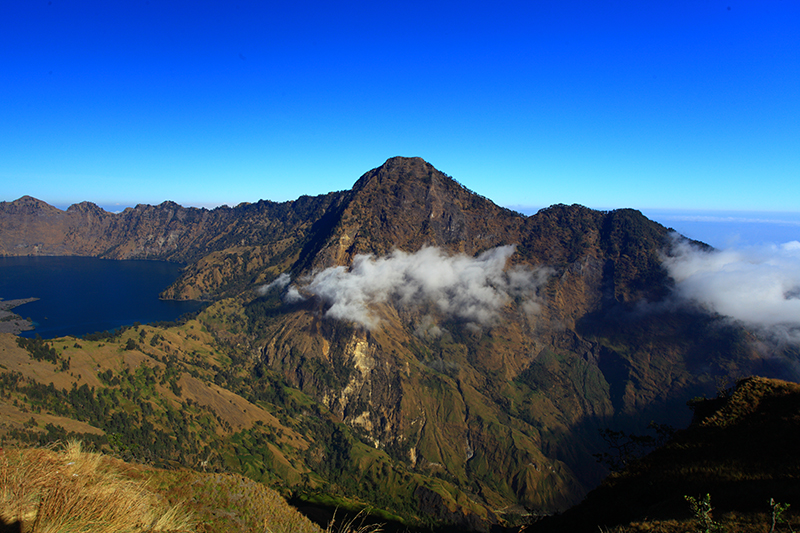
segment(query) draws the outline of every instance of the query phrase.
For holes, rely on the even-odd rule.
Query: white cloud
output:
[[[290,283],[291,279],[288,273],[282,273],[274,280],[271,283],[260,286],[256,290],[257,293],[262,296],[268,293],[274,289],[282,290],[284,288]]]
[[[693,301],[708,309],[744,323],[786,336],[795,337],[800,329],[800,242],[794,241],[785,244],[724,250],[701,250],[684,241],[676,241],[672,255],[664,258],[664,263],[676,284],[676,294],[683,299]]]
[[[288,301],[297,301],[301,298],[317,297],[328,305],[325,315],[330,318],[355,322],[369,329],[378,328],[380,321],[373,309],[377,304],[391,303],[400,308],[415,308],[431,306],[442,316],[459,319],[473,324],[485,326],[493,324],[497,321],[501,309],[514,298],[522,299],[524,309],[531,312],[537,311],[537,290],[550,276],[550,270],[525,268],[520,266],[506,268],[507,261],[514,252],[514,246],[500,246],[473,258],[462,254],[449,255],[437,248],[424,248],[414,253],[396,251],[384,257],[377,258],[371,255],[357,255],[350,267],[340,266],[326,269],[290,287],[286,297]],[[425,323],[422,328],[433,334],[439,333],[433,324]]]

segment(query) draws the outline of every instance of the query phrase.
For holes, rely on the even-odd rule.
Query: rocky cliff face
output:
[[[426,246],[442,247],[450,251],[472,255],[501,244],[518,241],[526,217],[497,206],[490,201],[468,190],[420,158],[392,158],[380,167],[363,175],[349,192],[344,206],[337,220],[318,236],[317,247],[308,250],[313,259],[308,263],[318,268],[348,264],[356,254],[368,254],[384,255],[395,249],[410,251]]]

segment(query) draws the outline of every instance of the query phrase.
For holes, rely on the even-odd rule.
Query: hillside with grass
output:
[[[669,442],[644,457],[633,460],[622,470],[612,474],[580,504],[560,515],[536,522],[525,530],[530,533],[543,533],[560,531],[585,532],[607,531],[624,532],[661,531],[665,532],[702,531],[752,532],[789,531],[800,529],[800,520],[796,513],[800,495],[800,455],[796,446],[800,440],[800,384],[754,377],[740,381],[735,387],[720,391],[718,397],[693,399],[690,404],[695,416],[690,428],[676,432]]]
[[[47,446],[70,439],[80,439],[85,447],[136,464],[183,472],[218,474],[228,483],[244,483],[273,488],[283,501],[291,497],[298,504],[353,514],[368,508],[378,518],[417,526],[434,524],[441,507],[436,497],[428,511],[415,507],[415,494],[425,491],[433,496],[443,491],[463,516],[465,508],[477,515],[483,508],[462,499],[457,488],[446,481],[417,473],[393,462],[384,452],[362,442],[358,435],[327,409],[288,384],[281,378],[245,358],[213,335],[215,320],[230,321],[224,301],[182,325],[170,327],[136,326],[111,334],[90,335],[86,338],[26,339],[7,334],[0,334],[0,442],[5,446]],[[221,502],[220,509],[228,509],[228,503]]]
[[[147,531],[184,533],[225,531],[289,533],[322,533],[321,529],[288,505],[279,494],[261,484],[238,475],[201,473],[184,469],[166,470],[130,463],[102,454],[83,450],[79,441],[70,441],[54,448],[4,448],[0,456],[0,523],[10,526],[16,523],[22,531],[35,532],[58,531],[65,532],[110,533]]]

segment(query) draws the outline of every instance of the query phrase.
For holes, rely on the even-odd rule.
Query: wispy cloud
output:
[[[379,328],[380,320],[373,310],[376,305],[390,303],[402,309],[432,309],[442,317],[459,319],[474,325],[487,326],[496,323],[502,308],[514,298],[519,298],[523,309],[530,314],[538,311],[538,290],[552,273],[549,269],[515,266],[507,268],[508,260],[514,252],[514,246],[500,246],[473,258],[462,254],[449,255],[440,249],[430,247],[411,253],[396,251],[384,257],[357,255],[350,267],[340,266],[326,269],[306,279],[299,280],[288,288],[285,298],[291,302],[315,297],[326,304],[325,316],[334,319],[352,321],[368,329]],[[429,334],[436,334],[438,329],[427,316],[419,326]]]
[[[257,293],[262,296],[266,294],[275,289],[280,290],[284,289],[291,281],[290,275],[286,273],[281,273],[276,279],[269,283],[261,286],[256,289]]]
[[[692,246],[686,241],[676,240],[672,255],[664,258],[664,263],[676,283],[675,292],[679,298],[695,302],[707,309],[794,342],[800,341],[800,242],[794,241],[779,245],[762,246],[723,250],[702,250]]]

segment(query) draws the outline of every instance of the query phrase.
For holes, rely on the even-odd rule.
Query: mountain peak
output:
[[[364,174],[354,185],[353,190],[356,191],[364,189],[371,183],[382,185],[389,183],[395,183],[403,181],[420,181],[430,183],[433,174],[439,174],[444,175],[437,170],[423,159],[419,157],[405,157],[397,156],[389,159],[382,165]]]
[[[422,158],[417,156],[410,157],[402,156],[395,156],[388,159],[382,166],[393,166],[415,164],[419,164],[428,166],[432,166]]]
[[[98,215],[109,214],[105,210],[98,206],[94,203],[87,201],[82,202],[70,205],[67,210],[68,213],[90,213]]]
[[[322,268],[334,265],[349,264],[355,255],[365,253],[383,255],[395,249],[414,252],[424,246],[436,246],[471,255],[502,244],[513,244],[519,242],[518,231],[525,219],[469,190],[419,157],[392,157],[380,166],[364,174],[348,193],[337,220],[328,220],[325,231],[320,233],[314,253],[321,252],[314,263],[314,267]]]
[[[31,196],[25,195],[11,202],[0,202],[0,212],[4,212],[7,214],[19,215],[24,214],[54,214],[62,212],[57,208],[52,206],[43,201]]]

